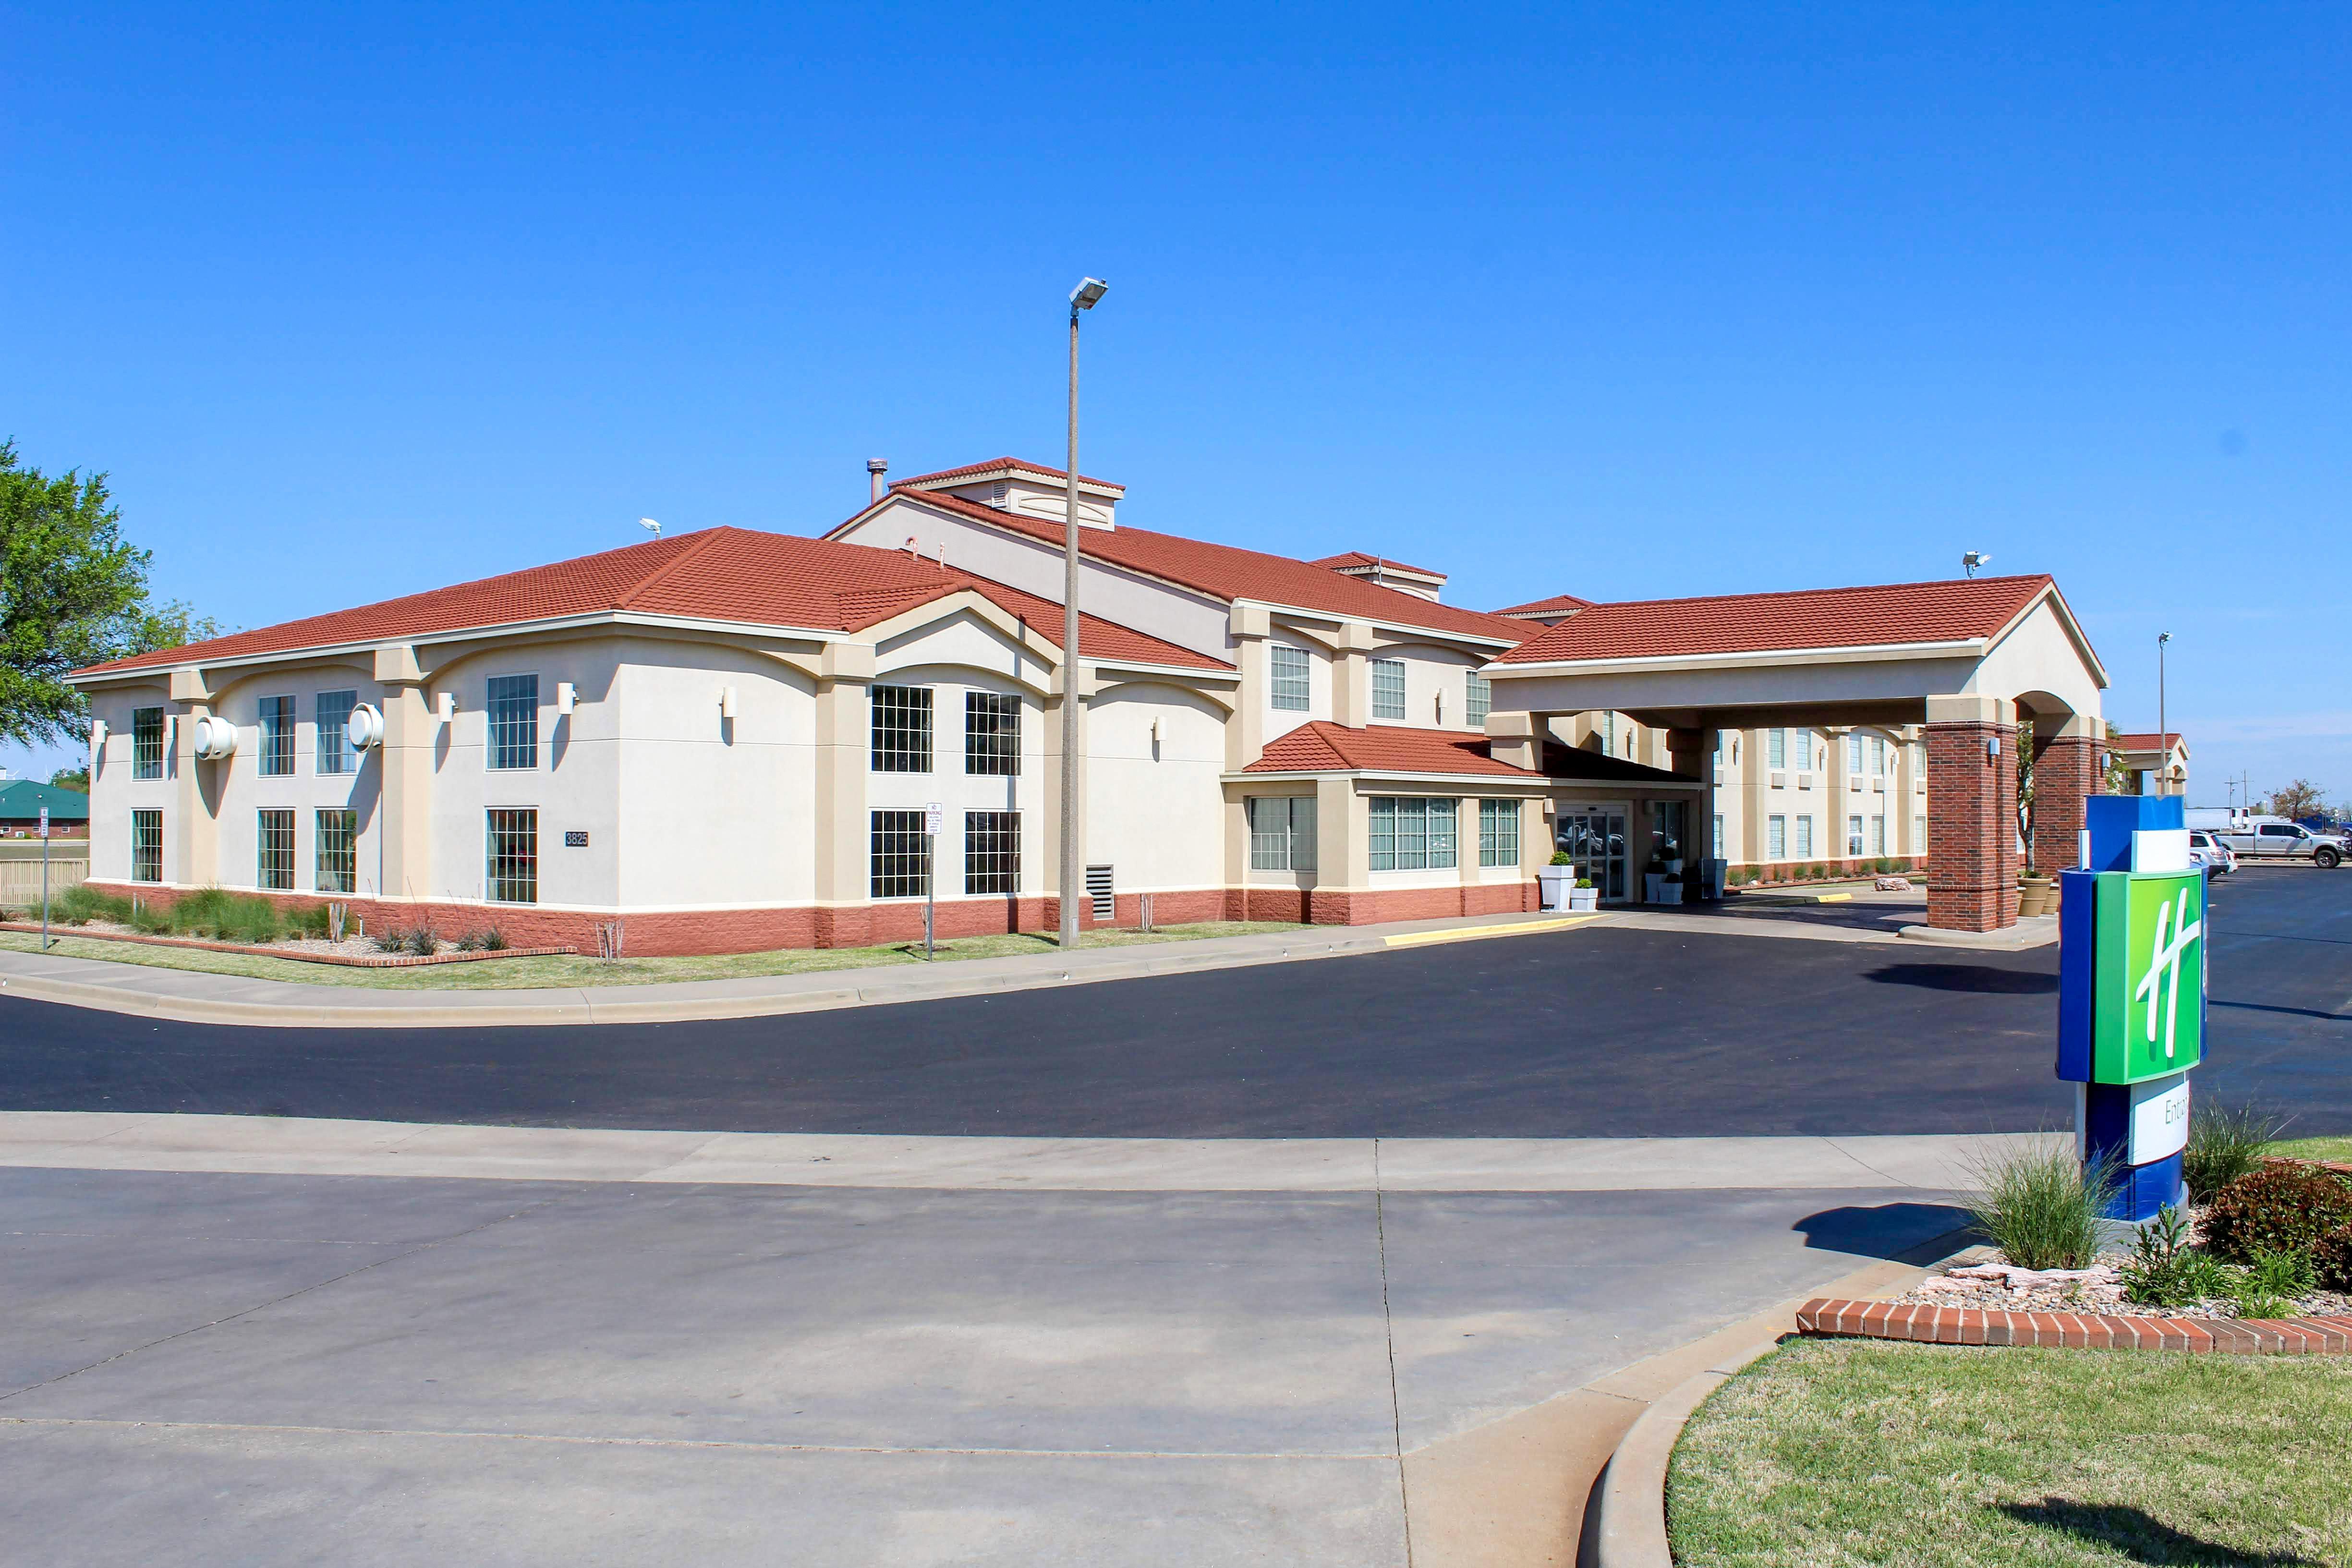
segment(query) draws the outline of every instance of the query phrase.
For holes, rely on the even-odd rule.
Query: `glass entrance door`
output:
[[[1622,900],[1627,897],[1626,876],[1628,806],[1614,805],[1601,806],[1562,805],[1556,816],[1556,847],[1569,855],[1580,879],[1589,879],[1603,901]]]

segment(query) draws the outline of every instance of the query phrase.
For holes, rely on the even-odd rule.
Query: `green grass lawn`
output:
[[[626,959],[612,962],[580,956],[497,959],[403,969],[368,969],[62,935],[50,951],[58,955],[297,983],[394,990],[499,990],[619,985],[794,973],[923,963],[920,943],[832,950],[784,950],[742,954]],[[1084,938],[1085,948],[1105,948],[1306,929],[1286,923],[1221,921],[1164,927],[1151,934],[1126,929],[1089,931]],[[1054,953],[1058,944],[1051,935],[1011,934],[961,939],[938,947],[940,961]],[[0,931],[0,951],[38,952],[38,936]]]
[[[1721,1387],[1695,1415],[1671,1460],[1667,1503],[1675,1562],[1686,1568],[1820,1568],[1867,1564],[1894,1568],[2063,1568],[2082,1564],[2352,1565],[2352,1358],[1958,1348],[1853,1341],[1793,1341]]]
[[[2352,1136],[2303,1138],[2273,1142],[2265,1147],[2265,1152],[2302,1158],[2352,1163]]]

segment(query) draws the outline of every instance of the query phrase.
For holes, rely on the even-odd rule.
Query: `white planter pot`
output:
[[[1548,867],[1539,868],[1540,907],[1545,910],[1558,910],[1568,907],[1567,895],[1572,891],[1576,869],[1573,866]]]
[[[1588,911],[1597,910],[1598,888],[1585,888],[1580,889],[1571,887],[1568,890],[1567,908],[1571,911]]]

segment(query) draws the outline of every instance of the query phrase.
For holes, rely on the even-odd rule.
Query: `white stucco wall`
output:
[[[1097,695],[1088,710],[1088,805],[1085,846],[1087,864],[1113,866],[1119,893],[1218,887],[1223,882],[1223,801],[1220,780],[1225,763],[1222,711],[1198,696],[1173,686],[1139,682],[1118,685]],[[1161,731],[1156,745],[1150,731],[1156,718]]]
[[[131,871],[130,814],[133,809],[151,808],[165,810],[166,836],[173,830],[174,784],[169,750],[172,739],[166,683],[159,679],[152,684],[95,692],[90,700],[92,717],[104,721],[108,733],[93,759],[89,810],[90,877],[103,880],[127,880]],[[162,707],[166,712],[166,760],[162,778],[144,781],[133,780],[133,710],[145,707]],[[169,875],[171,847],[167,836],[165,875]]]

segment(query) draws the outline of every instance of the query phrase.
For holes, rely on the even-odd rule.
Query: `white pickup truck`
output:
[[[2315,833],[2284,817],[2238,813],[2210,808],[2190,808],[2188,815],[2190,828],[2212,832],[2242,860],[2304,859],[2322,868],[2333,869],[2352,857],[2352,846],[2342,834]]]

